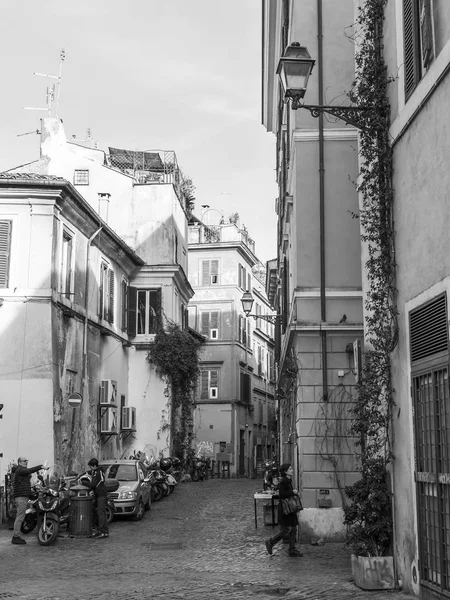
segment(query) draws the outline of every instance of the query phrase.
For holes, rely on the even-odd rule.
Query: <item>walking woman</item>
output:
[[[289,535],[289,556],[295,556],[300,557],[304,555],[297,550],[295,545],[296,541],[298,524],[297,513],[284,515],[282,511],[282,502],[278,503],[278,520],[280,527],[279,533],[265,542],[267,551],[271,556],[273,553],[273,547],[286,536]],[[283,463],[279,469],[281,477],[279,485],[279,496],[280,500],[293,496],[298,494],[297,490],[293,489],[292,481],[293,469],[289,463]]]

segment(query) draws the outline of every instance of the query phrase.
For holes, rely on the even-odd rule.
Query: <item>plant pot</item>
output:
[[[395,589],[394,565],[392,556],[368,557],[360,556],[356,556],[352,554],[351,557],[352,572],[356,585],[360,588],[366,590]]]

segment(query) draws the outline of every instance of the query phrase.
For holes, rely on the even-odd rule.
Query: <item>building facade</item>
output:
[[[412,0],[401,3],[390,0],[385,5],[383,41],[384,59],[388,73],[397,75],[388,86],[393,156],[393,173],[397,303],[399,334],[398,343],[391,357],[393,385],[396,405],[393,422],[393,469],[395,532],[394,553],[398,576],[404,583],[405,588],[425,599],[447,598],[450,594],[450,415],[448,375],[449,347],[448,337],[450,276],[447,225],[450,221],[450,206],[448,200],[449,176],[446,162],[450,149],[450,133],[446,118],[450,85],[450,5],[442,0],[427,2]]]
[[[189,225],[189,279],[195,293],[189,304],[189,324],[206,338],[201,354],[199,391],[194,416],[194,441],[196,448],[216,460],[229,461],[231,475],[241,477],[263,476],[263,462],[277,451],[273,425],[275,418],[273,325],[261,319],[246,318],[242,310],[241,297],[246,290],[251,290],[255,299],[253,314],[268,315],[272,312],[265,293],[265,270],[256,258],[254,244],[247,232],[236,223],[221,223],[215,226],[208,226],[194,218]]]
[[[358,220],[351,217],[358,211],[358,199],[354,183],[358,173],[357,130],[331,118],[314,118],[305,110],[293,110],[291,104],[285,102],[277,74],[278,63],[287,46],[294,42],[301,42],[317,60],[308,84],[307,103],[324,105],[334,98],[341,98],[354,79],[354,48],[345,33],[347,25],[353,22],[353,1],[321,2],[314,0],[264,0],[263,5],[262,101],[263,125],[276,136],[276,173],[279,189],[276,205],[278,224],[276,261],[270,261],[266,288],[270,301],[283,316],[276,337],[278,372],[277,390],[283,460],[292,462],[305,509],[301,515],[303,534],[337,541],[345,536],[342,506],[345,501],[344,488],[356,480],[352,438],[348,437],[349,411],[355,391],[354,349],[363,338],[363,312],[359,228]]]
[[[96,348],[102,336],[97,328],[85,332],[83,345],[88,361],[86,371],[91,367],[96,373],[88,398],[103,405],[98,415],[90,415],[94,423],[100,422],[96,445],[90,440],[80,454],[78,447],[72,447],[65,434],[61,434],[63,442],[70,446],[71,465],[82,463],[86,454],[92,453],[104,458],[127,456],[134,451],[145,451],[148,455],[169,454],[171,449],[170,435],[160,436],[161,424],[167,420],[167,401],[164,382],[147,359],[148,350],[158,327],[169,322],[187,328],[187,306],[193,291],[187,279],[187,206],[181,190],[181,175],[173,152],[144,152],[109,149],[109,153],[67,141],[61,121],[57,119],[43,119],[41,126],[41,155],[39,159],[5,173],[6,180],[22,175],[25,182],[47,176],[65,178],[65,185],[96,221],[97,227],[88,237],[90,250],[102,242],[106,231],[134,256],[138,268],[115,275],[114,261],[121,261],[124,250],[118,247],[94,266],[95,252],[91,251],[84,275],[94,287],[91,311],[105,323],[114,323],[120,333],[120,345],[101,352]],[[63,383],[61,389],[65,398],[69,389],[85,396],[89,391],[83,389],[86,379],[81,377],[82,365],[69,367],[67,363],[79,360],[77,340],[69,337],[64,343],[71,358],[60,360],[69,371],[77,371],[71,383]],[[59,242],[62,248],[53,260],[63,260],[64,278],[73,277],[78,246],[68,228]],[[79,273],[74,290],[64,296],[68,309],[78,314],[80,301],[86,298],[83,275]],[[11,253],[12,267],[20,271],[25,264],[17,261],[16,254]],[[55,455],[44,457],[50,461],[59,457],[61,445],[55,440]],[[122,414],[127,422],[126,434],[121,434]],[[11,282],[4,280],[0,287],[11,291]],[[31,253],[39,252],[31,238]],[[72,415],[64,415],[61,419],[65,423]]]

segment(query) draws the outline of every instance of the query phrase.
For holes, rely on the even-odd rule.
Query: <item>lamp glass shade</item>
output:
[[[253,303],[254,303],[254,299],[251,293],[247,290],[243,295],[241,299],[242,306],[243,310],[246,315],[249,315],[252,309]]]
[[[293,97],[303,97],[306,91],[309,77],[315,63],[314,59],[312,59],[307,48],[297,43],[294,43],[286,48],[284,56],[280,58],[277,70],[284,92],[286,98]]]

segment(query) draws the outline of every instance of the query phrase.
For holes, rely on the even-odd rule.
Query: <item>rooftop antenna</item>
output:
[[[47,84],[47,107],[43,108],[39,107],[24,107],[25,110],[30,110],[47,111],[50,118],[51,116],[52,106],[52,102],[54,101],[56,95],[56,113],[55,115],[58,119],[59,107],[59,100],[61,83],[62,71],[63,63],[65,59],[65,51],[66,50],[62,49],[60,54],[59,75],[53,75],[35,72],[34,71],[34,75],[46,77],[48,79],[56,79],[58,83],[54,84]]]

